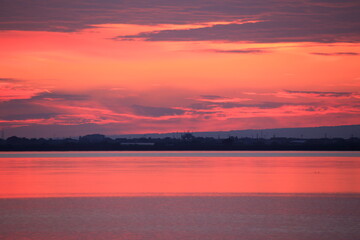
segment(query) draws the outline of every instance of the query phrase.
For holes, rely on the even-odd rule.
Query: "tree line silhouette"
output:
[[[71,138],[56,139],[34,138],[22,138],[14,136],[4,139],[0,139],[0,151],[108,151],[112,150],[127,151],[142,151],[183,150],[318,150],[335,151],[342,150],[353,151],[360,150],[360,138],[353,137],[348,139],[340,138],[322,138],[314,139],[292,138],[275,137],[267,139],[263,138],[234,137],[230,136],[226,138],[197,137],[190,133],[185,133],[179,138],[152,138],[148,137],[132,138],[119,138],[113,139],[100,134],[95,134],[83,136],[77,139]]]

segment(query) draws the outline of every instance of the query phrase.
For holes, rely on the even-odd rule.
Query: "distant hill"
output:
[[[294,128],[285,128],[263,129],[234,130],[230,131],[223,131],[201,132],[191,132],[194,136],[199,137],[203,137],[226,138],[230,136],[258,138],[286,137],[295,138],[341,138],[360,137],[360,125],[346,125],[342,126],[328,126],[316,127]],[[173,137],[180,138],[183,132],[174,132],[170,133],[162,133],[140,134],[112,135],[108,137],[115,138],[119,138],[123,137],[128,138],[134,138],[145,137],[158,138]]]

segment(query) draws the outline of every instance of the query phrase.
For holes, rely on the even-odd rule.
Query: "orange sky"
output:
[[[182,3],[174,2],[174,14],[184,13],[186,17],[173,18],[162,12],[164,6],[160,5],[151,10],[145,6],[143,19],[129,8],[129,19],[101,18],[99,13],[85,26],[79,25],[87,15],[79,15],[79,19],[45,21],[47,15],[43,12],[33,21],[18,16],[6,17],[2,20],[3,27],[0,32],[0,123],[9,133],[26,136],[42,136],[71,134],[77,135],[98,132],[108,134],[182,131],[186,130],[201,131],[283,127],[359,124],[360,55],[359,34],[349,26],[343,31],[336,32],[336,23],[343,24],[335,16],[332,23],[325,15],[315,21],[313,30],[310,15],[309,25],[299,25],[295,16],[289,14],[289,26],[278,25],[278,16],[268,8],[271,17],[263,18],[260,12],[254,15],[214,13],[204,7],[203,12],[209,14],[208,19],[198,19],[192,11],[184,12]],[[329,11],[352,14],[351,7],[358,6],[349,4],[338,8],[332,7]],[[154,9],[158,10],[160,21],[150,14]],[[232,7],[226,0],[223,7],[226,11]],[[111,1],[106,1],[103,6],[110,8]],[[74,11],[71,4],[66,2],[65,6]],[[318,5],[309,3],[308,9]],[[351,23],[355,30],[358,23]],[[19,23],[29,23],[24,27]]]

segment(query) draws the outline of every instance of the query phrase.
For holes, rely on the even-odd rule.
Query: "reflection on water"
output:
[[[212,152],[115,152],[79,153],[4,153],[0,156],[0,240],[76,240],[80,239],[103,240],[196,240],[200,239],[213,240],[264,240],[341,240],[360,239],[360,153],[354,152]]]
[[[84,196],[164,195],[204,195],[258,193],[360,193],[360,152],[354,152],[99,152],[93,153],[71,152],[67,153],[0,153],[0,179],[1,185],[0,198],[11,197]]]

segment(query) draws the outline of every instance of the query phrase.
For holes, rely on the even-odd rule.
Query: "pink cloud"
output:
[[[7,101],[17,99],[29,99],[34,96],[38,94],[43,92],[47,92],[48,90],[41,88],[35,88],[31,86],[19,82],[15,80],[11,81],[10,80],[6,81],[4,79],[0,79],[0,102],[5,101]]]
[[[152,91],[145,96],[129,91],[128,93],[122,92],[120,96],[115,94],[106,94],[106,90],[102,93],[92,91],[80,93],[43,92],[26,99],[16,99],[0,103],[0,107],[6,111],[0,112],[0,125],[20,129],[26,129],[27,133],[34,129],[51,127],[55,129],[73,129],[75,135],[79,135],[73,127],[78,126],[84,126],[83,130],[92,128],[104,133],[114,134],[127,133],[142,133],[184,131],[188,130],[195,131],[228,130],[251,128],[313,126],[331,123],[332,125],[341,124],[355,124],[360,111],[353,94],[348,93],[320,92],[307,92],[283,91],[294,98],[277,97],[278,92],[261,94],[244,94],[249,98],[243,98],[244,92],[237,97],[225,97],[217,95],[201,95],[193,92],[194,98],[189,93],[181,96],[172,96],[178,101],[167,101],[167,96],[157,95],[157,101],[146,99],[152,99]],[[308,102],[320,94],[322,101],[316,102]],[[264,97],[268,98],[274,101],[264,101]],[[293,122],[285,122],[289,118]]]
[[[238,102],[251,100],[250,98],[246,98],[230,97],[226,97],[215,95],[201,95],[201,96],[194,98],[193,99],[193,100],[198,101],[204,102],[221,103],[225,103]]]

